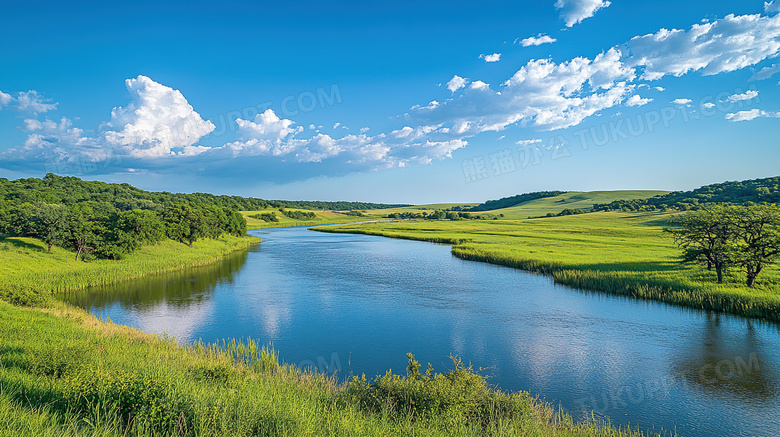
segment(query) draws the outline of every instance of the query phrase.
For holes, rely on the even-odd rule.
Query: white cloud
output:
[[[482,54],[478,57],[483,60],[484,58],[485,62],[491,63],[500,61],[501,53],[495,53],[487,55]]]
[[[673,100],[670,102],[677,105],[686,106],[691,105],[692,101],[691,99],[682,98],[678,98]]]
[[[762,80],[767,79],[771,77],[776,73],[780,72],[780,64],[773,64],[773,65],[765,67],[758,71],[759,72],[754,73],[750,80]]]
[[[528,139],[526,140],[520,140],[516,142],[516,144],[524,146],[534,144],[540,143],[543,141],[540,139]]]
[[[485,90],[489,89],[489,84],[479,80],[478,80],[471,83],[470,88],[476,90]]]
[[[539,46],[545,44],[552,43],[557,41],[557,39],[551,37],[545,34],[540,34],[535,37],[529,37],[521,40],[520,43],[523,47],[534,46]]]
[[[145,158],[166,156],[175,153],[173,149],[191,146],[216,128],[212,122],[203,120],[187,101],[180,91],[158,83],[145,76],[140,75],[134,79],[128,79],[124,82],[131,96],[131,102],[125,107],[117,107],[112,110],[111,119],[106,125],[105,140],[109,145],[120,146],[131,156]]]
[[[545,130],[549,130],[572,126],[603,109],[620,104],[635,86],[626,84],[635,78],[634,69],[625,67],[621,62],[621,52],[617,49],[611,49],[591,59],[580,57],[558,64],[548,59],[534,60],[519,69],[510,79],[503,83],[500,91],[467,89],[459,98],[445,101],[436,108],[424,111],[414,111],[411,116],[422,124],[448,123],[456,134],[469,136],[486,131],[497,131],[515,123],[531,124]]]
[[[0,108],[1,110],[3,106],[7,106],[11,101],[12,100],[12,96],[10,94],[4,93],[0,90]]]
[[[769,13],[776,12],[780,12],[780,1],[774,0],[768,2],[764,2],[764,8],[765,12]]]
[[[36,114],[47,112],[57,108],[58,103],[51,103],[38,94],[34,89],[27,92],[19,92],[16,100],[18,109],[23,112],[30,112]]]
[[[731,14],[719,20],[693,25],[688,31],[676,29],[662,29],[655,33],[632,38],[626,45],[631,55],[626,61],[627,65],[634,67],[644,67],[643,80],[656,80],[667,75],[681,76],[691,71],[701,71],[703,75],[711,75],[738,70],[755,64],[770,57],[776,56],[780,48],[780,15],[769,17],[757,14],[737,16]]]
[[[665,90],[665,88],[660,86],[656,86],[655,89],[660,92],[666,91]]]
[[[727,100],[731,102],[745,101],[755,99],[759,94],[759,92],[755,90],[749,90],[744,93],[740,94],[735,94],[728,97]]]
[[[567,27],[571,27],[580,22],[595,15],[598,10],[610,6],[611,2],[604,0],[557,0],[555,7],[560,10],[559,12],[560,16],[564,21]]]
[[[653,99],[651,98],[643,98],[638,95],[633,95],[624,103],[628,106],[642,106],[649,103],[653,101]]]
[[[447,83],[447,89],[454,93],[456,91],[461,88],[465,87],[467,83],[467,79],[461,77],[455,74],[452,79]]]
[[[725,119],[734,122],[755,120],[757,118],[776,117],[780,116],[780,114],[776,113],[770,113],[757,109],[753,109],[749,110],[739,111],[735,113],[730,113],[726,114]]]
[[[711,102],[706,102],[702,104],[702,107],[706,109],[711,109],[717,106],[715,104]]]

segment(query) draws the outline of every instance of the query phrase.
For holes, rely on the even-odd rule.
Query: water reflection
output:
[[[709,313],[700,333],[678,350],[682,352],[672,365],[673,373],[678,380],[710,396],[716,397],[726,400],[737,400],[754,405],[776,400],[778,396],[778,384],[780,378],[769,357],[774,351],[768,351],[756,328],[756,322],[748,320],[735,324],[733,318],[726,318],[717,313]]]
[[[136,327],[146,332],[155,333],[165,333],[180,341],[191,341],[197,339],[196,334],[200,328],[214,320],[218,316],[213,299],[215,291],[219,286],[233,286],[236,275],[244,265],[248,255],[247,251],[240,251],[226,257],[222,261],[206,266],[157,275],[116,285],[105,289],[94,289],[68,294],[63,297],[70,303],[86,309],[96,316],[110,318],[116,322]]]
[[[106,288],[94,288],[83,291],[65,294],[64,299],[72,304],[86,309],[99,308],[117,304],[128,310],[150,310],[162,304],[185,309],[195,304],[201,304],[210,299],[217,284],[232,284],[236,273],[244,266],[248,255],[247,251],[240,251],[226,257],[220,262],[201,267],[161,274],[122,283]]]

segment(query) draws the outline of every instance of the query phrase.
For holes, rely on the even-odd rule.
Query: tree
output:
[[[732,242],[734,234],[734,228],[724,207],[716,206],[690,212],[674,218],[670,222],[676,227],[663,229],[673,235],[676,243],[684,252],[683,261],[693,261],[706,260],[708,268],[715,267],[718,283],[723,283],[723,269],[733,261],[734,249]]]
[[[187,205],[178,205],[165,208],[162,212],[162,218],[165,223],[166,231],[168,238],[187,244],[191,247],[198,239],[207,235],[206,228],[206,221],[200,207]]]
[[[47,244],[49,254],[52,247],[58,240],[62,238],[66,228],[67,212],[67,208],[63,205],[59,204],[39,203],[32,207],[30,226],[28,233],[37,236]]]
[[[92,209],[87,204],[76,204],[68,209],[67,217],[64,228],[64,239],[68,241],[76,252],[75,261],[79,260],[83,253],[90,253],[93,248],[92,244],[94,241],[94,228],[93,223],[94,217]]]
[[[736,207],[729,208],[730,218],[733,224],[735,238],[737,246],[737,261],[744,267],[747,277],[747,287],[754,288],[756,278],[763,268],[775,261],[780,254],[780,208],[775,205],[756,205],[758,206]]]
[[[756,278],[765,267],[775,262],[780,255],[780,207],[772,205],[727,206],[717,205],[690,212],[673,219],[672,223],[676,228],[664,230],[673,234],[676,242],[684,251],[684,261],[706,261],[709,267],[715,267],[719,284],[722,283],[722,270],[729,265],[738,265],[744,268],[747,277],[746,286],[754,288]]]

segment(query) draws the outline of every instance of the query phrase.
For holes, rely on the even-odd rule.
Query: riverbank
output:
[[[169,240],[153,246],[146,246],[118,261],[108,260],[96,260],[88,262],[76,261],[72,252],[56,247],[49,254],[44,243],[37,239],[0,237],[0,255],[3,261],[0,267],[0,297],[10,302],[26,304],[40,302],[52,294],[83,289],[96,286],[104,286],[156,274],[170,272],[210,264],[220,260],[226,255],[239,250],[243,250],[260,241],[257,237],[250,236],[238,237],[224,235],[219,238],[198,240],[192,247]]]
[[[522,220],[416,221],[313,228],[320,232],[355,233],[451,244],[453,255],[459,258],[513,267],[550,276],[558,283],[580,289],[668,303],[691,308],[710,310],[780,322],[780,272],[775,265],[763,272],[755,290],[744,286],[744,274],[733,269],[726,275],[724,284],[715,284],[714,273],[701,266],[679,263],[680,253],[670,237],[662,232],[669,213],[623,213],[611,212]]]
[[[601,424],[577,424],[551,406],[522,393],[509,395],[486,388],[483,379],[462,366],[430,379],[423,374],[409,378],[396,375],[377,385],[360,380],[346,386],[324,376],[302,373],[293,366],[280,365],[273,351],[251,342],[242,345],[230,341],[217,348],[200,345],[185,347],[136,330],[95,319],[86,312],[60,302],[51,302],[41,308],[20,307],[0,302],[0,436],[123,436],[127,435],[270,436],[284,435],[307,436],[481,436],[640,436]]]

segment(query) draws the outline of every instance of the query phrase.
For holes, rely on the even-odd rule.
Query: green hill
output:
[[[608,203],[619,200],[631,200],[645,199],[655,196],[667,194],[669,192],[663,191],[641,190],[620,190],[618,191],[567,192],[558,196],[542,198],[522,203],[511,207],[489,211],[487,214],[492,215],[504,214],[504,218],[511,219],[525,219],[529,217],[541,217],[550,213],[557,214],[566,209],[586,209],[598,204]]]
[[[780,203],[780,176],[775,177],[742,181],[727,182],[708,185],[689,191],[680,191],[672,192],[656,197],[631,201],[624,199],[594,205],[593,209],[597,211],[620,210],[664,210],[668,208],[680,210],[696,209],[700,205],[712,203],[730,203],[740,205],[767,203],[774,204]]]

